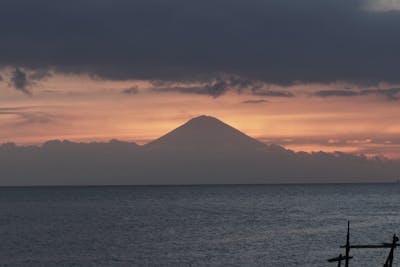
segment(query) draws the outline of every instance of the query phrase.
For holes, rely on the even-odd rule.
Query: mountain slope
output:
[[[267,148],[265,144],[255,139],[250,137],[236,129],[213,117],[203,115],[198,117],[194,118],[177,128],[163,136],[147,144],[145,147],[153,150],[156,149],[178,150],[193,151],[217,151],[221,151],[223,150],[227,152],[232,150],[239,151],[263,150]]]

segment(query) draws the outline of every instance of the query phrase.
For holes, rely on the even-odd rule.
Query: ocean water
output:
[[[60,187],[0,188],[0,266],[337,266],[325,260],[345,251],[338,246],[345,244],[347,219],[351,221],[351,243],[371,243],[390,242],[394,233],[400,234],[400,184],[350,184],[346,185],[248,185],[226,186],[192,186]],[[354,257],[350,266],[382,266],[389,251],[385,249],[354,250],[350,251]],[[395,266],[400,266],[400,250],[395,255]]]

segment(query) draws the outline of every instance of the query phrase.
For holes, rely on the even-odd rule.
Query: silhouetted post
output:
[[[338,262],[338,265],[336,266],[341,267],[341,263],[342,259],[341,261],[342,255],[343,254],[339,254],[339,258],[340,258]]]
[[[344,256],[341,254],[339,254],[339,256],[334,258],[328,259],[328,262],[338,262],[338,266],[340,267],[341,265],[342,260],[345,260],[345,266],[348,267],[349,265],[349,260],[353,258],[352,256],[349,256],[350,248],[350,239],[349,224],[349,220],[348,222],[347,233],[346,244],[345,246],[341,246],[341,248],[345,247],[346,249],[346,253]]]
[[[346,246],[345,263],[345,267],[348,267],[349,265],[349,260],[350,244],[350,222],[348,221],[347,235],[346,242]]]
[[[394,233],[391,246],[391,249],[387,259],[384,265],[384,267],[391,267],[393,266],[393,262],[394,250],[397,246],[397,241],[398,243],[399,239]]]

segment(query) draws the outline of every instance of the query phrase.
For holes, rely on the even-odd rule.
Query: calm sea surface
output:
[[[394,184],[348,185],[279,185],[225,186],[103,187],[68,187],[0,188],[0,266],[337,266],[326,262],[326,259],[345,252],[338,247],[345,243],[347,218],[351,221],[351,242],[356,243],[370,243],[389,242],[394,233],[400,234],[400,185]],[[389,250],[371,249],[367,250],[353,250],[352,266],[382,266]],[[400,266],[400,250],[395,255],[395,266]]]

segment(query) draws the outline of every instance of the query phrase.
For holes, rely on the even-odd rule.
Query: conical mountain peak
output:
[[[148,144],[147,147],[156,148],[178,149],[191,150],[205,150],[209,151],[220,150],[252,150],[266,147],[265,145],[259,141],[250,137],[216,118],[210,116],[202,115],[192,119],[170,132],[156,140]]]
[[[223,123],[223,122],[216,118],[208,115],[201,115],[199,116],[191,119],[186,123],[202,123],[206,122],[212,123],[210,122],[219,123]]]
[[[205,131],[215,130],[214,126],[215,127],[229,127],[233,129],[231,130],[237,130],[218,119],[214,117],[206,115],[202,115],[191,119],[184,124],[177,128],[177,129],[182,128],[190,128],[197,127],[199,128],[196,130]]]

